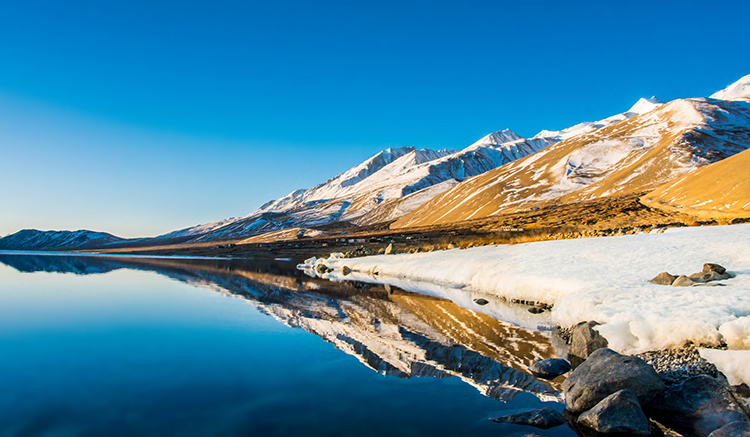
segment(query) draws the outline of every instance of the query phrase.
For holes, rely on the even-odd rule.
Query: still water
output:
[[[573,436],[565,426],[543,431],[528,427],[493,423],[488,418],[547,406],[562,411],[556,400],[558,386],[536,380],[522,371],[536,359],[555,354],[547,337],[460,307],[447,300],[360,283],[332,283],[303,275],[285,261],[190,260],[10,255],[0,255],[0,436],[238,436],[497,435],[516,436],[537,432],[550,436]]]

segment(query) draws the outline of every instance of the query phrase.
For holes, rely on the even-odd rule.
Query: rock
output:
[[[538,361],[528,368],[529,370],[535,377],[547,379],[553,379],[570,371],[572,366],[565,360],[557,358],[551,358]]]
[[[602,433],[619,433],[646,436],[650,434],[650,429],[649,422],[642,410],[637,397],[629,390],[623,389],[608,396],[601,401],[592,408],[580,415],[577,422]]]
[[[316,270],[318,274],[325,274],[332,271],[329,267],[322,263],[321,263],[317,265],[315,269]]]
[[[387,255],[392,253],[393,251],[393,244],[391,243],[390,242],[386,248],[385,247],[384,254],[386,254]]]
[[[680,276],[676,278],[674,282],[671,285],[676,287],[691,286],[696,282],[684,275],[680,275]]]
[[[533,314],[540,314],[545,312],[545,309],[540,307],[531,307],[527,309],[529,310],[528,311]]]
[[[341,271],[342,275],[346,276],[350,274],[352,272],[351,268],[345,265],[341,267]]]
[[[499,423],[507,423],[533,426],[539,428],[546,429],[559,426],[565,423],[564,417],[558,412],[550,408],[543,408],[526,412],[513,414],[500,417],[490,418],[490,420]]]
[[[672,284],[677,277],[677,276],[672,275],[667,272],[662,272],[657,275],[657,276],[650,280],[650,282],[661,285],[672,285]]]
[[[732,277],[730,274],[726,273],[711,272],[709,273],[703,273],[701,277],[701,280],[705,282],[720,280],[730,279]]]
[[[608,348],[604,348],[593,352],[588,359],[575,369],[564,382],[563,387],[567,409],[574,413],[578,413],[589,410],[608,396],[623,389],[628,389],[637,397],[642,406],[664,391],[666,387],[654,369],[639,358],[620,354]]]
[[[588,358],[590,354],[597,350],[608,346],[608,341],[592,328],[599,323],[590,321],[580,323],[574,327],[571,337],[571,345],[568,358],[574,368],[583,361]]]
[[[712,432],[708,437],[750,437],[750,422],[732,422]]]
[[[690,275],[688,275],[688,279],[689,278],[695,282],[700,282],[698,283],[706,282],[703,280],[703,276],[707,274],[703,272],[697,272],[699,273],[694,273]]]
[[[485,299],[481,298],[476,298],[478,299],[474,299],[474,302],[479,305],[483,306],[488,304],[490,302]]]
[[[726,270],[723,266],[717,264],[709,263],[705,263],[703,267],[703,271],[704,273],[708,273],[715,272],[719,274],[723,274],[727,271]]]
[[[734,397],[746,398],[750,398],[750,386],[747,384],[743,382],[744,383],[730,387],[730,391],[736,396]]]
[[[699,375],[673,386],[653,399],[648,405],[647,410],[656,420],[682,433],[704,437],[716,430],[735,421],[746,421],[750,419],[726,387],[716,379],[705,375]]]

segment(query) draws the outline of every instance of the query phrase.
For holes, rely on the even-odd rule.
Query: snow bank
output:
[[[750,384],[750,351],[745,350],[739,351],[731,350],[701,349],[700,352],[701,357],[716,365],[717,369],[725,375],[730,384],[735,385],[743,383]]]
[[[554,304],[550,320],[562,326],[570,326],[580,321],[595,320],[603,324],[598,329],[616,350],[629,353],[680,346],[687,341],[705,344],[719,344],[723,339],[736,347],[749,348],[750,338],[750,224],[670,229],[663,233],[538,242],[516,245],[504,245],[414,254],[382,255],[361,258],[316,260],[335,270],[322,276],[334,280],[344,279],[340,268],[345,265],[355,271],[347,280],[367,275],[372,281],[397,285],[405,281],[420,282],[433,293],[480,292],[508,299],[517,299]],[[648,281],[664,270],[676,275],[698,272],[706,261],[721,264],[737,276],[723,282],[726,286],[673,287],[653,284]]]
[[[750,349],[750,317],[741,317],[726,323],[721,326],[719,330],[730,349]],[[748,362],[748,367],[750,367],[750,362]]]

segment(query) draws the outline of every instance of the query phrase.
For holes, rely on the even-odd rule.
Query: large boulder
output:
[[[529,367],[529,371],[537,378],[549,379],[553,379],[570,371],[572,366],[565,360],[557,358],[551,358],[538,361]]]
[[[592,329],[599,324],[594,321],[589,321],[580,323],[574,327],[571,336],[571,343],[568,358],[574,368],[585,360],[595,351],[608,346],[608,341],[597,331]]]
[[[591,409],[580,415],[577,422],[599,432],[607,434],[618,433],[647,436],[651,433],[648,419],[642,410],[637,397],[630,390],[624,389],[608,396]]]
[[[652,417],[665,425],[685,434],[706,437],[715,430],[733,422],[750,420],[743,408],[739,405],[726,386],[710,376],[700,375],[688,379],[681,383],[673,386],[656,397],[647,405],[647,410]]]
[[[490,418],[490,420],[499,423],[507,423],[533,426],[539,428],[546,429],[559,426],[565,423],[565,420],[562,414],[550,408],[543,408],[526,412],[513,414],[500,417]]]
[[[732,422],[712,432],[708,437],[750,437],[750,422]]]
[[[648,403],[654,397],[664,391],[666,387],[654,369],[640,358],[620,354],[608,348],[604,348],[593,352],[586,361],[576,368],[568,377],[563,385],[566,406],[572,413],[579,413],[589,410],[608,396],[623,389],[628,389],[637,397],[641,405]]]

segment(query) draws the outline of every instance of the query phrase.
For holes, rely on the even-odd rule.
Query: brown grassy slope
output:
[[[714,100],[675,100],[649,113],[627,119],[590,133],[570,138],[533,154],[463,182],[392,224],[393,229],[411,227],[444,224],[561,204],[572,204],[608,196],[619,196],[652,190],[699,167],[732,155],[746,149],[750,142],[750,109],[737,103]]]
[[[347,252],[364,245],[377,252],[392,243],[395,252],[435,250],[444,249],[450,246],[473,246],[491,244],[510,244],[551,239],[589,237],[646,231],[659,227],[707,224],[684,214],[659,210],[642,204],[637,199],[646,193],[637,193],[631,195],[606,197],[589,201],[560,205],[552,205],[528,211],[523,211],[457,223],[434,225],[416,228],[390,229],[386,226],[361,228],[342,227],[343,235],[334,228],[328,229],[329,235],[310,238],[296,238],[276,232],[277,240],[270,233],[251,241],[239,239],[217,242],[100,250],[95,252],[167,255],[221,256],[263,258],[290,257],[299,261],[311,256],[326,256],[333,252]]]
[[[697,170],[675,181],[662,186],[641,198],[641,202],[648,206],[671,212],[679,212],[707,219],[722,218],[727,219],[745,217],[750,217],[750,149],[736,155]]]

